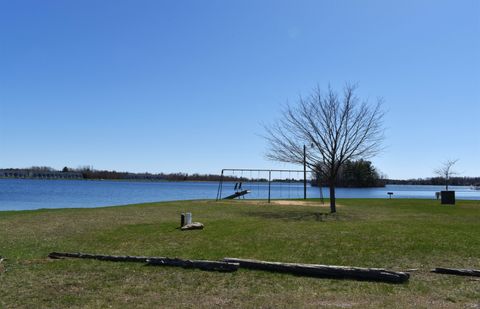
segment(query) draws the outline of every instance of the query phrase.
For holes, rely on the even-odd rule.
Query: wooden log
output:
[[[232,272],[238,270],[240,264],[233,262],[210,261],[208,260],[186,260],[174,258],[151,258],[147,260],[147,265],[160,266],[176,266],[186,268],[197,268],[202,270],[213,271],[228,272]]]
[[[446,274],[464,276],[471,276],[480,277],[480,270],[470,269],[463,269],[445,268],[436,268],[432,270],[432,272],[442,274]]]
[[[100,254],[76,253],[61,252],[53,252],[48,255],[52,259],[71,258],[92,259],[105,261],[124,262],[136,262],[147,263],[147,265],[168,266],[174,266],[186,268],[197,268],[203,270],[213,271],[230,272],[238,270],[240,264],[236,263],[218,261],[198,260],[187,260],[175,258],[159,257],[131,256],[102,255]]]
[[[409,274],[404,272],[398,272],[377,268],[367,268],[340,266],[336,266],[313,264],[284,263],[263,261],[247,259],[229,258],[224,258],[223,261],[235,263],[239,263],[241,268],[264,270],[276,272],[291,273],[291,274],[316,277],[340,279],[350,279],[370,281],[376,281],[392,283],[402,283],[407,282],[409,278]]]
[[[140,262],[145,263],[149,257],[141,256],[127,256],[105,255],[98,254],[80,253],[56,252],[51,252],[48,256],[53,259],[70,258],[74,258],[91,259],[107,261],[124,262]]]

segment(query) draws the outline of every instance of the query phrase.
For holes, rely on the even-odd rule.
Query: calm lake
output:
[[[46,208],[86,208],[148,202],[201,199],[215,199],[217,195],[218,182],[150,182],[116,181],[55,180],[13,179],[0,179],[0,211],[11,210],[28,210]],[[435,191],[440,191],[444,187],[438,186],[390,185],[384,188],[349,189],[343,188],[337,188],[337,198],[388,198],[387,192],[393,192],[393,198],[414,198],[435,199]],[[303,198],[303,185],[299,183],[271,183],[271,199]],[[266,199],[268,195],[268,183],[254,183],[243,183],[242,188],[252,192],[244,197],[247,199]],[[452,186],[450,190],[455,190],[457,199],[471,199],[480,200],[480,190],[473,190],[469,187]],[[233,193],[235,183],[224,183],[222,193],[223,197]],[[307,192],[308,198],[317,198],[321,195],[319,189],[309,186]],[[328,190],[324,187],[323,192],[324,197],[328,197]]]

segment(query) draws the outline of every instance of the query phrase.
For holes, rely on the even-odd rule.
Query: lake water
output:
[[[26,210],[46,208],[86,208],[148,202],[201,199],[216,199],[219,182],[150,182],[116,181],[54,180],[12,179],[0,179],[0,211],[11,210]],[[362,189],[352,188],[338,188],[336,192],[338,198],[387,198],[387,192],[394,192],[393,198],[414,198],[435,199],[435,192],[442,190],[443,186],[391,185],[381,188],[368,188]],[[271,183],[271,199],[303,198],[303,183]],[[243,189],[251,190],[251,193],[245,196],[246,199],[266,199],[268,195],[268,183],[253,183],[243,183]],[[480,190],[473,190],[468,187],[451,186],[451,190],[456,190],[456,199],[469,199],[480,200]],[[224,183],[222,195],[224,197],[234,192],[234,183]],[[309,186],[307,192],[308,198],[318,198],[320,194],[319,188]],[[324,197],[328,197],[328,190],[324,187],[323,192]]]

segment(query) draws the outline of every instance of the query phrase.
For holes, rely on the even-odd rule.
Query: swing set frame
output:
[[[221,170],[221,175],[217,192],[216,201],[221,200],[222,196],[224,172],[264,172],[268,172],[268,201],[270,204],[271,198],[271,183],[272,181],[271,176],[272,172],[278,172],[283,173],[281,172],[292,173],[303,173],[303,184],[304,194],[303,199],[307,199],[307,173],[313,173],[313,171],[306,171],[306,169],[302,170],[282,169],[255,169],[233,168],[227,168]],[[321,196],[321,197],[323,201],[323,196]]]

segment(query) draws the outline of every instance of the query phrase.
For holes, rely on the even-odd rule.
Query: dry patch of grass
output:
[[[270,202],[274,205],[279,205],[286,206],[284,205],[291,206],[301,206],[320,207],[329,210],[329,205],[328,200],[325,204],[320,201],[313,201],[305,200],[307,201],[301,200],[273,200]],[[336,207],[344,207],[340,204],[336,204]]]
[[[262,205],[266,206],[270,205],[293,206],[303,206],[316,207],[324,209],[328,211],[330,209],[328,200],[323,203],[319,200],[271,200],[269,204],[266,200],[244,200],[238,199],[236,200],[232,200],[231,203],[237,203],[241,205],[254,205],[258,206]],[[336,206],[341,208],[343,205],[337,203]]]

